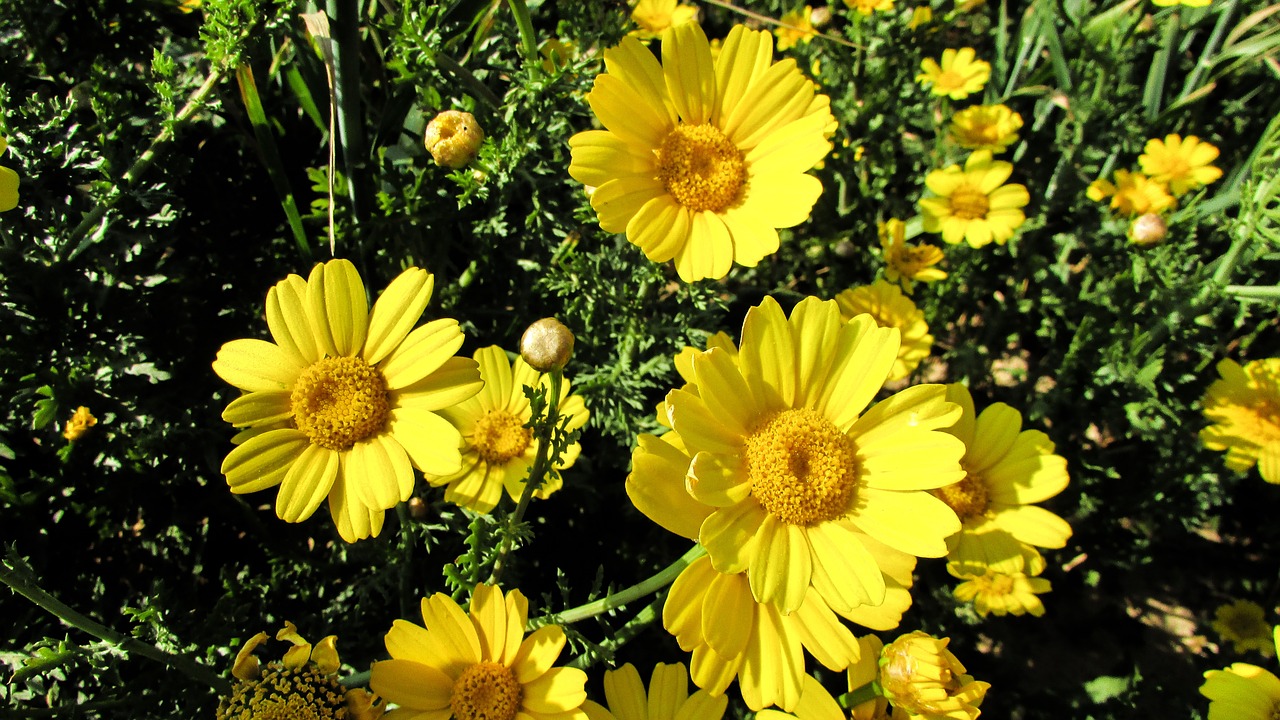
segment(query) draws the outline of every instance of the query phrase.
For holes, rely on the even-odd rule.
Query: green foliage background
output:
[[[568,136],[594,123],[584,98],[608,48],[632,27],[622,1],[528,2],[533,35],[522,35],[507,2],[335,0],[327,7],[340,54],[335,254],[353,260],[374,292],[409,264],[433,271],[437,290],[425,317],[458,317],[468,337],[463,354],[493,343],[512,350],[528,322],[554,314],[578,334],[569,376],[592,410],[581,457],[558,494],[536,504],[504,585],[522,588],[540,614],[572,607],[648,577],[688,549],[633,510],[622,489],[636,433],[655,429],[654,406],[678,382],[671,356],[720,329],[736,336],[744,311],[769,293],[788,306],[809,293],[826,299],[880,272],[876,221],[914,215],[926,172],[964,158],[941,138],[945,110],[913,81],[922,58],[970,45],[995,68],[984,99],[1011,105],[1027,122],[1010,158],[1032,197],[1027,225],[1007,247],[946,247],[948,279],[915,292],[938,343],[915,380],[969,383],[979,407],[1001,400],[1023,411],[1025,426],[1045,430],[1068,461],[1073,484],[1047,505],[1072,522],[1069,547],[1050,554],[1045,618],[980,618],[954,601],[942,561],[922,561],[904,627],[946,635],[973,675],[994,685],[982,710],[990,718],[1184,716],[1208,705],[1195,691],[1203,671],[1241,660],[1271,667],[1274,661],[1237,655],[1208,628],[1215,607],[1236,597],[1256,600],[1276,619],[1279,488],[1225,471],[1220,455],[1199,448],[1199,401],[1224,356],[1241,361],[1277,355],[1276,274],[1280,14],[1256,1],[1218,0],[1204,9],[1076,0],[991,1],[967,12],[937,1],[932,24],[909,30],[910,4],[863,20],[837,2],[825,32],[861,47],[820,39],[788,51],[832,98],[836,149],[816,173],[826,189],[809,222],[784,232],[780,253],[719,281],[685,285],[622,238],[600,231],[581,186],[568,177]],[[193,13],[163,0],[54,0],[0,5],[0,133],[11,146],[0,162],[22,175],[20,206],[0,218],[0,396],[12,398],[0,411],[0,529],[14,568],[76,610],[168,652],[189,654],[223,674],[243,639],[291,619],[309,639],[337,632],[342,656],[354,672],[383,657],[382,636],[394,618],[413,618],[419,596],[445,590],[444,566],[474,582],[490,562],[508,501],[493,519],[470,519],[423,484],[420,518],[401,507],[378,539],[345,545],[324,512],[295,526],[274,517],[274,493],[232,496],[218,470],[232,433],[219,414],[236,393],[210,372],[217,349],[229,339],[266,336],[262,302],[270,285],[329,256],[329,92],[325,68],[299,17],[318,8],[286,0],[208,0]],[[211,717],[217,694],[187,675],[65,626],[26,598],[0,590],[0,662],[6,666],[3,697],[14,717],[48,717],[79,706],[105,717]],[[1224,178],[1180,206],[1164,244],[1144,250],[1128,243],[1125,224],[1083,194],[1090,181],[1135,164],[1147,138],[1190,133],[1221,147]],[[572,654],[637,664],[686,661],[659,622],[616,651],[607,642],[638,608],[575,626]],[[443,108],[473,111],[488,135],[477,164],[454,172],[435,165],[420,144],[424,123]],[[547,68],[525,45],[553,38],[576,44],[576,56]],[[704,2],[700,13],[709,37],[722,37],[744,15]],[[82,404],[100,423],[73,445],[61,438],[61,424]],[[762,0],[748,9],[776,19],[792,5]],[[589,686],[599,699],[599,663]]]

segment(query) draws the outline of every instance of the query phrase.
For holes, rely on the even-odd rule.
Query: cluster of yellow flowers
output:
[[[1237,662],[1221,670],[1211,670],[1204,674],[1205,682],[1200,688],[1200,693],[1211,700],[1207,716],[1213,720],[1271,720],[1280,706],[1280,678],[1267,669],[1248,663]],[[1271,641],[1274,648],[1280,648],[1280,626],[1273,629]]]
[[[1177,207],[1178,198],[1219,179],[1223,171],[1210,164],[1220,155],[1217,147],[1194,136],[1183,137],[1175,132],[1162,139],[1154,138],[1147,141],[1143,153],[1138,159],[1141,171],[1118,169],[1114,172],[1114,183],[1100,177],[1087,188],[1087,198],[1100,202],[1110,199],[1110,208],[1115,212],[1132,218],[1128,237],[1137,244],[1148,245],[1163,239],[1166,227],[1163,215]]]

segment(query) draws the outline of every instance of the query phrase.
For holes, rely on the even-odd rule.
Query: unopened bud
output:
[[[564,367],[572,355],[574,340],[572,332],[555,318],[544,318],[528,326],[522,337],[520,344],[521,355],[525,362],[539,372],[547,372]]]
[[[1149,246],[1161,242],[1167,235],[1167,223],[1163,218],[1154,213],[1146,213],[1135,219],[1131,224],[1128,235],[1133,243],[1142,246]]]
[[[421,497],[413,496],[408,502],[408,511],[412,519],[421,521],[427,518],[428,514],[428,505]]]
[[[425,147],[430,152],[437,164],[453,169],[463,168],[475,158],[484,139],[484,132],[472,114],[467,112],[449,110],[439,113],[427,126],[424,138]]]

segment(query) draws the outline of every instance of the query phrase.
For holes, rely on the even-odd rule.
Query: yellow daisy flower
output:
[[[697,21],[698,7],[691,5],[677,4],[677,0],[635,0],[630,18],[638,27],[628,34],[640,39],[647,40],[660,36],[669,28]]]
[[[476,351],[474,355],[484,386],[478,395],[439,412],[461,435],[461,468],[448,474],[423,473],[431,486],[446,486],[445,500],[478,513],[489,513],[497,505],[504,487],[512,500],[518,500],[523,491],[529,470],[537,455],[540,443],[526,426],[532,419],[532,410],[523,388],[540,385],[550,390],[550,378],[534,370],[519,356],[512,364],[501,347],[491,346]],[[559,411],[568,432],[582,428],[590,417],[581,396],[570,394],[570,381],[566,378],[562,381]],[[542,486],[535,491],[534,498],[545,499],[562,486],[560,471],[573,465],[581,450],[577,442],[569,445],[554,468],[549,469]]]
[[[939,429],[953,423],[959,410],[946,403],[942,386],[922,385],[905,390],[866,410],[897,359],[898,330],[878,327],[868,314],[844,323],[836,302],[805,298],[788,318],[774,299],[768,297],[747,313],[737,360],[718,347],[691,357],[696,390],[675,389],[665,398],[669,419],[694,459],[688,470],[688,489],[696,500],[716,508],[699,528],[699,538],[720,573],[748,573],[754,598],[788,613],[799,606],[811,584],[827,604],[838,611],[882,603],[885,591],[881,570],[859,532],[910,556],[938,557],[945,553],[944,538],[960,528],[953,512],[926,491],[963,479],[958,463],[963,444]]]
[[[962,384],[947,385],[946,399],[962,407],[962,417],[947,431],[963,441],[967,449],[961,463],[967,475],[960,482],[940,488],[934,493],[956,512],[962,523],[962,530],[947,539],[949,565],[962,574],[982,575],[988,567],[1008,574],[1025,570],[1027,563],[1019,544],[1048,548],[1064,548],[1072,528],[1060,517],[1035,505],[1058,494],[1069,484],[1065,458],[1054,454],[1054,444],[1042,431],[1021,429],[1021,413],[1003,403],[995,403],[976,415],[971,394]]]
[[[1204,447],[1216,451],[1227,450],[1225,463],[1232,471],[1245,472],[1257,464],[1262,478],[1267,482],[1280,484],[1280,411],[1280,357],[1249,361],[1243,367],[1231,359],[1224,359],[1216,365],[1220,378],[1210,385],[1202,401],[1204,416],[1213,424],[1199,431]]]
[[[762,710],[757,715],[757,720],[784,720],[791,717],[800,720],[889,720],[888,698],[879,694],[850,708],[847,716],[837,701],[825,687],[811,676],[804,676],[800,700],[790,713],[769,709]],[[882,642],[873,634],[858,639],[859,649],[859,659],[846,671],[848,690],[852,693],[880,680],[879,662],[883,648]]]
[[[1101,178],[1091,183],[1086,192],[1087,198],[1099,202],[1111,197],[1110,207],[1121,214],[1136,216],[1151,213],[1159,213],[1177,206],[1175,198],[1169,194],[1163,184],[1151,180],[1141,173],[1120,169],[1115,171],[1115,184]]]
[[[845,5],[850,9],[856,11],[862,15],[869,16],[878,11],[885,12],[892,11],[894,7],[894,0],[844,0]]]
[[[908,29],[914,31],[918,30],[919,28],[932,22],[933,18],[932,8],[928,5],[916,6],[912,11],[911,17],[908,23]]]
[[[930,86],[930,92],[936,96],[945,96],[955,100],[961,100],[974,93],[981,91],[990,77],[991,67],[988,62],[975,59],[977,53],[973,48],[944,49],[940,63],[929,57],[921,61],[922,72],[915,79],[922,84]]]
[[[1045,609],[1042,602],[1036,595],[1051,591],[1050,581],[1042,578],[1029,576],[1024,572],[1006,573],[990,570],[983,574],[959,574],[949,567],[952,574],[963,581],[952,591],[957,600],[972,603],[976,612],[984,617],[990,614],[1001,616],[1009,614],[1020,616],[1028,613],[1037,617],[1043,616]]]
[[[925,232],[940,233],[946,243],[957,244],[964,240],[972,247],[981,247],[993,241],[1003,245],[1026,220],[1022,209],[1031,200],[1026,187],[1020,184],[1005,184],[1011,175],[1013,167],[1009,162],[993,161],[991,151],[977,150],[967,159],[963,171],[957,164],[927,173],[925,185],[936,196],[923,198],[918,203],[923,213],[923,228]]]
[[[71,418],[65,423],[63,431],[63,437],[69,442],[74,442],[84,435],[91,428],[99,422],[86,406],[79,406],[74,412]]]
[[[910,375],[924,358],[930,354],[934,338],[929,334],[923,311],[917,308],[910,298],[903,294],[898,286],[880,278],[869,286],[847,289],[835,297],[842,316],[846,321],[862,313],[870,314],[878,326],[884,328],[897,328],[900,333],[900,344],[896,360],[888,377],[889,381],[901,380]]]
[[[1249,650],[1256,650],[1268,657],[1274,656],[1275,648],[1271,635],[1271,627],[1265,620],[1266,612],[1262,606],[1247,600],[1235,600],[1216,609],[1212,627],[1224,640],[1233,643],[1235,653],[1243,653]]]
[[[436,474],[450,474],[461,468],[461,435],[437,413],[476,394],[482,385],[474,360],[452,357],[464,340],[456,319],[439,319],[413,330],[433,291],[433,275],[412,267],[393,280],[370,312],[363,283],[349,260],[334,260],[315,266],[307,280],[293,274],[267,292],[266,321],[275,343],[249,338],[224,343],[212,367],[221,378],[246,393],[226,406],[223,419],[244,430],[221,466],[233,493],[249,493],[280,485],[276,508],[280,518],[295,523],[310,517],[326,497],[340,537],[349,542],[380,533],[385,510],[408,499],[414,486],[414,468]]]
[[[950,136],[961,147],[977,150],[987,150],[993,153],[1004,153],[1012,143],[1018,141],[1018,130],[1024,125],[1021,116],[1003,104],[973,106],[957,112],[953,115],[950,127]]]
[[[773,32],[777,38],[777,50],[784,51],[798,44],[807,44],[817,34],[812,21],[813,9],[807,5],[801,8],[784,13],[778,22],[782,24],[775,28]]]
[[[616,670],[606,671],[604,675],[604,687],[608,708],[588,699],[582,707],[590,720],[719,720],[724,716],[728,699],[725,694],[714,695],[702,689],[689,696],[688,689],[689,674],[682,662],[672,665],[657,663],[653,670],[647,692],[639,673],[630,662]]]
[[[590,196],[603,230],[625,234],[655,262],[673,260],[683,281],[724,277],[733,263],[751,267],[779,248],[776,228],[791,227],[805,221],[822,190],[820,180],[806,173],[833,147],[827,139],[835,127],[827,96],[815,93],[816,86],[797,69],[792,58],[771,64],[772,35],[734,26],[715,62],[701,27],[692,23],[672,28],[663,38],[663,63],[632,37],[605,53],[607,73],[598,76],[587,100],[606,130],[581,132],[571,138],[570,176],[595,189]]]
[[[886,280],[899,283],[904,292],[910,293],[915,282],[933,282],[947,278],[946,272],[934,267],[944,259],[944,254],[940,248],[928,244],[916,245],[905,242],[905,223],[898,219],[892,218],[879,225],[879,234],[883,255],[886,265],[884,272]]]
[[[388,720],[433,718],[437,720],[588,720],[584,710],[586,674],[577,668],[553,667],[567,639],[559,625],[544,625],[524,638],[529,602],[518,589],[504,595],[498,587],[480,584],[475,587],[468,614],[443,592],[422,600],[421,609],[425,627],[397,619],[386,636],[386,648],[393,659],[372,664],[370,684],[374,692],[400,707],[386,715]]]
[[[1214,145],[1200,141],[1196,136],[1188,136],[1184,139],[1177,133],[1168,135],[1163,139],[1149,139],[1145,146],[1144,153],[1138,159],[1143,172],[1155,182],[1166,184],[1173,195],[1178,196],[1215,181],[1221,177],[1222,170],[1210,164],[1219,156],[1219,149]]]
[[[17,206],[19,199],[19,191],[20,179],[17,173],[9,168],[0,166],[0,212],[11,210]],[[0,154],[4,153],[7,148],[7,142],[6,138],[0,138]]]
[[[1207,671],[1204,675],[1206,681],[1198,690],[1211,701],[1208,714],[1209,720],[1272,720],[1280,711],[1280,679],[1266,669],[1248,663],[1235,663],[1226,669]],[[1280,627],[1273,630],[1273,643],[1280,648]]]
[[[880,662],[880,681],[883,692],[894,707],[922,720],[972,720],[980,714],[978,707],[985,696],[989,683],[977,681],[965,673],[965,668],[948,648],[949,638],[936,638],[920,631],[915,631],[900,637],[883,649]]]

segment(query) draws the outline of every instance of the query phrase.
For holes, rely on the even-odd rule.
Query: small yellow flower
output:
[[[905,223],[898,219],[892,218],[879,225],[879,232],[883,256],[886,263],[884,274],[887,281],[899,283],[905,292],[911,293],[914,282],[927,283],[945,279],[948,274],[935,266],[944,259],[943,250],[934,246],[925,244],[915,245],[907,243],[905,239]]]
[[[953,116],[950,128],[951,138],[962,147],[978,150],[988,150],[994,153],[1004,153],[1018,138],[1018,130],[1024,125],[1021,116],[1003,104],[973,106],[960,111]]]
[[[1211,700],[1208,716],[1211,720],[1272,720],[1280,711],[1280,679],[1269,671],[1254,665],[1245,663],[1236,663],[1225,669],[1207,671],[1204,675],[1206,681],[1199,689],[1200,693]],[[1275,645],[1280,646],[1280,627],[1272,630]]]
[[[801,8],[787,12],[780,19],[781,25],[774,29],[774,33],[777,38],[777,50],[784,51],[798,44],[807,44],[817,34],[812,19],[813,9],[807,5]]]
[[[177,5],[177,9],[184,14],[189,14],[198,9],[202,8],[203,4],[203,0],[178,0]]]
[[[542,58],[542,66],[545,72],[551,73],[564,68],[577,56],[578,48],[572,40],[564,40],[553,38],[543,42],[538,50]]]
[[[842,316],[846,321],[862,313],[870,314],[878,326],[884,328],[890,327],[899,329],[901,341],[896,360],[888,377],[889,381],[901,380],[910,375],[931,350],[934,338],[929,334],[923,311],[917,308],[910,298],[904,295],[898,286],[880,278],[871,285],[846,290],[835,297]]]
[[[18,174],[10,168],[0,166],[0,212],[11,210],[17,206],[19,199],[19,188],[20,180]],[[7,149],[7,140],[0,137],[0,155]]]
[[[1280,357],[1250,361],[1243,367],[1231,359],[1224,359],[1216,365],[1221,378],[1210,385],[1202,401],[1204,416],[1213,424],[1201,430],[1200,437],[1206,448],[1217,451],[1227,450],[1225,465],[1236,472],[1245,472],[1257,464],[1263,479],[1269,483],[1280,484],[1280,375]]]
[[[1169,134],[1163,139],[1151,139],[1145,144],[1144,153],[1138,160],[1142,170],[1152,181],[1165,184],[1174,196],[1179,196],[1197,188],[1212,183],[1221,177],[1223,171],[1210,164],[1219,156],[1219,149],[1214,145],[1200,141],[1196,136],[1188,136],[1184,139],[1178,134]]]
[[[914,7],[908,26],[910,30],[914,31],[923,26],[932,22],[933,16],[931,7],[926,5]]]
[[[965,668],[948,648],[949,638],[936,638],[920,631],[915,631],[900,637],[883,649],[880,662],[880,682],[884,693],[894,707],[924,720],[972,720],[981,713],[978,709],[990,685],[965,674]]]
[[[954,100],[960,100],[982,90],[989,78],[992,66],[987,62],[975,59],[976,51],[972,48],[966,47],[958,50],[949,48],[944,50],[940,63],[929,57],[921,61],[922,72],[915,79],[922,84],[929,85],[932,94],[938,96],[947,96]]]
[[[977,613],[984,617],[990,614],[1001,616],[1008,614],[1019,616],[1028,613],[1037,617],[1043,616],[1045,609],[1037,595],[1049,592],[1051,588],[1049,581],[1038,577],[1032,577],[1023,572],[1005,573],[989,569],[986,573],[977,575],[958,573],[949,566],[949,571],[963,582],[953,589],[953,594],[959,601],[972,603]]]
[[[1161,7],[1167,7],[1179,5],[1198,8],[1210,6],[1211,0],[1153,0],[1154,4]]]
[[[604,688],[608,708],[588,699],[582,706],[590,720],[669,720],[676,718],[683,720],[721,720],[729,699],[723,694],[714,695],[701,689],[689,696],[688,689],[689,674],[682,662],[672,665],[657,663],[653,670],[647,692],[639,673],[630,662],[617,669],[604,672]]]
[[[1268,657],[1274,656],[1275,648],[1271,635],[1271,627],[1265,620],[1266,612],[1262,606],[1247,600],[1235,600],[1216,609],[1212,627],[1224,640],[1233,643],[1235,653],[1243,653],[1249,650],[1256,650]]]
[[[63,435],[68,442],[74,442],[84,435],[90,428],[96,425],[98,421],[85,406],[79,406],[64,426]]]
[[[484,140],[484,132],[476,119],[471,113],[453,110],[448,110],[440,113],[428,123],[424,136],[424,145],[438,165],[452,169],[458,169],[466,166],[475,158]]]
[[[1111,197],[1110,207],[1121,214],[1136,216],[1148,213],[1159,213],[1176,206],[1176,200],[1167,191],[1163,184],[1153,181],[1140,172],[1133,172],[1120,169],[1115,171],[1115,184],[1103,179],[1095,180],[1088,188],[1086,194],[1089,199],[1100,202]]]
[[[636,0],[630,18],[638,27],[629,34],[643,40],[655,38],[661,35],[666,29],[695,21],[698,13],[697,6],[677,4],[677,0]]]
[[[1026,220],[1022,209],[1030,200],[1026,187],[1020,184],[1004,184],[1012,174],[1013,167],[1010,163],[992,160],[992,153],[980,149],[969,156],[963,170],[955,165],[930,172],[925,179],[926,186],[935,196],[920,199],[919,206],[924,214],[923,229],[927,232],[941,233],[944,242],[955,244],[965,241],[972,247],[981,247],[993,241],[1003,245]]]
[[[885,12],[892,11],[894,7],[894,0],[844,0],[845,5],[851,9],[865,16],[869,16],[878,11]]]

